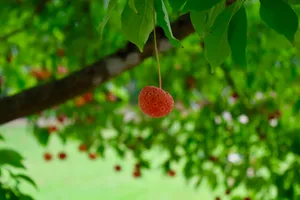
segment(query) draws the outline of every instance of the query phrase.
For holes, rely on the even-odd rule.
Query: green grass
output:
[[[1,127],[0,132],[2,132],[6,140],[6,144],[21,153],[26,159],[25,164],[31,177],[35,180],[39,187],[38,193],[33,187],[23,184],[21,189],[27,193],[33,194],[37,200],[80,200],[84,199],[95,200],[101,199],[108,200],[177,200],[181,200],[185,199],[192,200],[207,200],[214,199],[215,195],[211,191],[205,184],[196,190],[192,185],[187,185],[183,177],[180,173],[174,178],[164,176],[159,169],[155,167],[144,173],[142,179],[134,179],[131,174],[134,161],[130,156],[124,161],[120,160],[113,152],[109,151],[106,155],[104,159],[99,159],[95,161],[90,161],[85,154],[79,153],[77,149],[78,144],[69,144],[64,146],[56,139],[52,138],[49,148],[46,150],[56,154],[62,150],[67,151],[69,158],[65,161],[61,161],[57,159],[47,163],[42,158],[44,150],[29,134],[24,127]],[[113,168],[115,164],[120,164],[122,167],[122,172],[116,173]],[[156,158],[159,154],[157,153],[151,157]],[[155,163],[158,159],[153,159]]]

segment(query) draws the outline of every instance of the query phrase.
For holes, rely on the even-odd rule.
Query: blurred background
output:
[[[143,114],[138,107],[138,94],[145,85],[158,85],[158,78],[156,60],[152,58],[147,59],[136,67],[101,85],[97,88],[55,107],[13,122],[0,125],[0,199],[42,200],[91,199],[124,200],[135,199],[180,200],[185,199],[224,200],[276,199],[300,200],[300,126],[299,121],[300,95],[300,58],[298,52],[298,31],[293,45],[283,36],[271,29],[259,18],[259,1],[248,1],[244,3],[248,19],[247,68],[235,65],[229,57],[223,65],[212,70],[205,57],[203,40],[195,32],[180,42],[184,48],[173,48],[160,56],[161,64],[163,88],[173,96],[175,103],[173,111],[165,118],[153,119]],[[100,60],[126,46],[127,41],[122,33],[120,17],[126,1],[120,0],[116,5],[100,39],[99,24],[107,11],[108,1],[96,0],[80,0],[76,1],[62,0],[11,0],[0,2],[0,99],[46,82],[59,80],[88,65]],[[170,20],[175,20],[180,14],[172,11],[170,5],[166,3],[170,16]],[[300,14],[300,6],[292,6],[296,13]]]

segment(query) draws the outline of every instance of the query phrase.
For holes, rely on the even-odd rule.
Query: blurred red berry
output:
[[[95,160],[97,158],[97,154],[95,153],[89,153],[89,157],[91,160]]]
[[[251,200],[250,197],[245,197],[244,200]]]
[[[86,152],[88,148],[87,146],[88,145],[83,144],[79,145],[79,151],[84,152]]]
[[[212,162],[216,162],[217,160],[218,159],[214,156],[210,156],[210,158],[209,158]]]
[[[221,200],[221,198],[220,197],[216,197],[215,200]]]
[[[121,171],[121,166],[120,165],[116,165],[115,168],[116,171]]]
[[[89,102],[92,101],[93,97],[93,94],[89,92],[89,93],[84,94],[83,97],[85,101],[85,102]]]
[[[235,91],[232,95],[232,98],[237,99],[239,96]]]
[[[68,72],[68,68],[67,68],[63,66],[58,66],[57,71],[57,73],[63,75],[63,74],[67,74]]]
[[[135,170],[133,174],[133,175],[135,178],[139,178],[141,175],[141,174],[140,170]]]
[[[174,177],[176,174],[177,173],[173,170],[170,170],[168,173],[170,177]]]
[[[57,116],[57,120],[61,123],[63,123],[66,119],[67,118],[66,115],[60,114],[62,115]]]
[[[229,195],[231,192],[228,188],[225,193],[227,195]]]
[[[112,92],[108,92],[106,95],[106,101],[112,102],[116,102],[117,98]]]
[[[46,153],[44,154],[44,158],[47,162],[48,161],[52,160],[52,155],[50,153]]]
[[[60,158],[58,159],[65,160],[67,156],[67,154],[63,152],[62,152],[60,153],[59,153],[58,157]]]
[[[57,127],[52,125],[53,126],[49,126],[48,129],[48,133],[52,133],[57,131],[58,130]]]

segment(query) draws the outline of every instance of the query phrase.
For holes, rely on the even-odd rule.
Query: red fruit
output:
[[[59,115],[58,117],[57,115],[57,120],[61,123],[63,123],[66,119],[67,118],[66,115]]]
[[[135,170],[133,174],[133,175],[135,178],[139,178],[141,175],[141,174],[140,170]]]
[[[245,197],[244,200],[251,200],[251,198],[249,197]]]
[[[232,98],[237,99],[239,96],[236,92],[232,94]]]
[[[62,152],[60,153],[59,153],[58,157],[60,157],[58,158],[62,160],[66,159],[67,155],[66,153]]]
[[[50,153],[46,153],[44,154],[44,158],[46,161],[50,161],[52,159],[52,155]]]
[[[113,93],[109,92],[106,94],[106,101],[112,102],[116,102],[117,100],[117,98]]]
[[[92,101],[93,97],[93,94],[91,93],[87,93],[83,95],[83,97],[85,101],[85,102],[89,102]]]
[[[48,129],[48,133],[52,133],[57,131],[58,130],[56,126],[49,126]]]
[[[225,193],[227,195],[229,195],[231,191],[228,189],[227,189]]]
[[[218,159],[214,156],[210,156],[210,158],[209,158],[212,162],[216,162],[217,160]]]
[[[176,174],[177,173],[173,170],[171,170],[168,172],[169,176],[174,177]]]
[[[87,145],[83,144],[82,143],[79,147],[79,151],[83,152],[87,151],[88,147],[87,149]]]
[[[62,74],[61,75],[68,73],[68,68],[67,68],[63,66],[58,66],[57,70],[58,74]]]
[[[160,88],[153,86],[145,86],[141,91],[138,98],[139,105],[141,109],[145,114],[150,116],[154,118],[159,118],[167,115],[171,112],[174,105],[174,101],[172,96],[167,92]]]
[[[121,166],[120,165],[116,165],[115,168],[116,171],[121,171]]]
[[[91,160],[95,160],[97,158],[97,154],[93,153],[89,153],[89,157]]]

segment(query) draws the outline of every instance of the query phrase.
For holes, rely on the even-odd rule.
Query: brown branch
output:
[[[18,34],[22,32],[32,25],[35,15],[40,14],[44,9],[46,5],[50,0],[43,0],[39,2],[35,8],[33,13],[32,15],[23,26],[12,31],[2,36],[0,36],[0,41],[3,41],[8,39],[8,38]]]
[[[41,85],[25,90],[18,94],[0,99],[0,125],[18,118],[28,116],[62,103],[95,88],[108,80],[113,78],[126,71],[142,63],[147,58],[151,57],[153,54],[153,45],[150,39],[145,46],[143,53],[139,52],[135,45],[128,43],[126,47],[109,56],[90,65],[77,72],[75,72],[63,79],[54,81]],[[190,21],[189,15],[185,14],[173,23],[172,22],[172,27],[175,37],[181,40],[195,31]],[[159,46],[167,46],[168,42],[161,28],[157,28],[157,37]],[[165,47],[164,50],[168,50]]]

